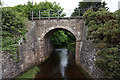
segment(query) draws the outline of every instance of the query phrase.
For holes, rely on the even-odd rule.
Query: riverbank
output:
[[[72,58],[73,56],[69,53],[68,55],[67,49],[56,49],[55,51],[51,53],[51,55],[42,62],[39,64],[38,64],[31,69],[30,69],[26,72],[20,76],[16,78],[20,79],[24,79],[22,78],[26,79],[31,78],[29,79],[42,78],[90,78],[86,75],[88,74],[84,74],[87,72],[84,73],[84,70],[81,70],[81,68],[77,66],[73,58]]]
[[[31,68],[27,70],[27,71],[16,77],[18,79],[24,79],[22,78],[26,79],[31,78],[29,79],[34,79],[36,74],[40,71],[40,70],[39,66],[43,64],[45,64],[46,60],[47,62],[48,60],[50,56],[48,57],[42,61]]]
[[[40,68],[39,70],[38,65],[36,65],[36,66],[31,69],[30,69],[23,74],[17,77],[18,79],[25,78],[23,79],[27,78],[31,78],[31,79],[35,78],[36,73],[40,71]]]

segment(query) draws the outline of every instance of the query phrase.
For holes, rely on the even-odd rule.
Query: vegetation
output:
[[[35,74],[39,71],[40,71],[40,70],[37,66],[33,68],[26,72],[22,75],[18,77],[17,76],[18,80],[20,79],[21,80],[22,78],[27,79],[29,78],[34,79],[35,78]]]
[[[13,8],[7,7],[6,8],[2,8],[2,27],[1,25],[0,29],[3,29],[1,30],[2,36],[2,50],[7,51],[10,53],[11,53],[11,57],[15,60],[18,61],[18,59],[16,57],[16,53],[18,50],[18,42],[21,38],[21,37],[26,35],[24,34],[28,31],[24,28],[25,23],[25,19],[26,18],[22,17],[22,13],[18,13],[18,12],[13,10]],[[18,53],[17,55],[19,55]]]
[[[85,23],[89,27],[88,30],[88,34],[87,38],[93,40],[94,44],[95,42],[96,44],[97,53],[99,57],[96,61],[96,66],[102,70],[105,77],[108,78],[119,78],[120,76],[120,47],[120,24],[119,22],[120,18],[118,17],[120,13],[120,10],[119,10],[114,13],[109,12],[104,9],[105,8],[100,8],[98,11],[94,12],[94,11],[92,8],[88,10],[83,17],[84,17]]]
[[[54,32],[50,39],[54,48],[59,48],[64,46],[67,45],[67,35],[63,32],[65,31],[59,30],[56,32]]]
[[[40,2],[38,5],[37,3],[33,4],[34,3],[29,1],[27,4],[28,5],[18,5],[13,8],[19,12],[22,12],[24,16],[28,18],[29,19],[31,19],[32,13],[33,10],[33,17],[39,17],[39,9],[40,11],[40,16],[43,17],[49,17],[49,12],[51,14],[50,17],[57,17],[59,12],[59,16],[64,16],[66,15],[61,12],[63,12],[63,8],[60,7],[59,4],[58,4],[55,2],[51,3],[53,2],[44,1],[46,2]]]
[[[0,5],[2,5],[2,2],[0,0]]]
[[[66,47],[67,48],[69,52],[73,52],[74,54],[75,50],[75,40],[76,40],[73,34],[67,31],[63,30],[58,30],[58,31],[53,33],[53,34],[50,38],[51,41],[54,48],[61,48]]]
[[[74,9],[74,11],[71,16],[83,16],[84,13],[90,8],[91,8],[95,11],[96,11],[100,8],[106,8],[104,9],[108,10],[108,7],[105,7],[106,3],[104,2],[100,2],[103,0],[97,0],[95,3],[95,0],[83,0],[81,3],[80,1],[78,7]],[[80,9],[80,13],[79,15],[79,11]]]

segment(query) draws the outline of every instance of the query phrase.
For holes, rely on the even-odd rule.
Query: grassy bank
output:
[[[39,71],[40,71],[38,67],[36,66],[26,72],[20,76],[16,77],[19,79],[22,78],[26,79],[24,78],[33,78],[31,79],[35,78],[35,74]]]
[[[19,80],[20,79],[24,79],[22,78],[26,79],[31,78],[29,79],[34,79],[36,74],[38,74],[36,73],[40,71],[39,66],[47,62],[49,58],[48,56],[46,59],[39,63],[35,66],[27,71],[21,75],[16,78]]]

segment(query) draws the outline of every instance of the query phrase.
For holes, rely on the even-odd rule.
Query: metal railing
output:
[[[70,18],[81,18],[84,14],[87,9],[82,10],[84,9],[74,9],[76,10],[72,9],[65,9],[63,10],[37,10],[31,11],[31,18],[32,20],[37,19],[41,20],[43,18],[49,18],[47,19],[55,18],[59,19],[60,18],[67,18],[65,17]]]

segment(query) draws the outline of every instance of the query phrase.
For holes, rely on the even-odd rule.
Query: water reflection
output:
[[[50,55],[49,59],[39,66],[40,70],[41,71],[37,73],[35,78],[62,78],[66,79],[71,78],[85,78],[85,77],[81,71],[80,72],[76,65],[74,60],[69,58],[71,57],[68,55],[67,49],[56,49],[55,53],[54,51],[53,54]]]
[[[68,60],[67,49],[57,49],[57,51],[61,51],[60,56],[61,61],[60,62],[60,69],[62,76],[63,78],[65,74],[64,75],[65,71],[65,67],[67,66],[68,62]]]

